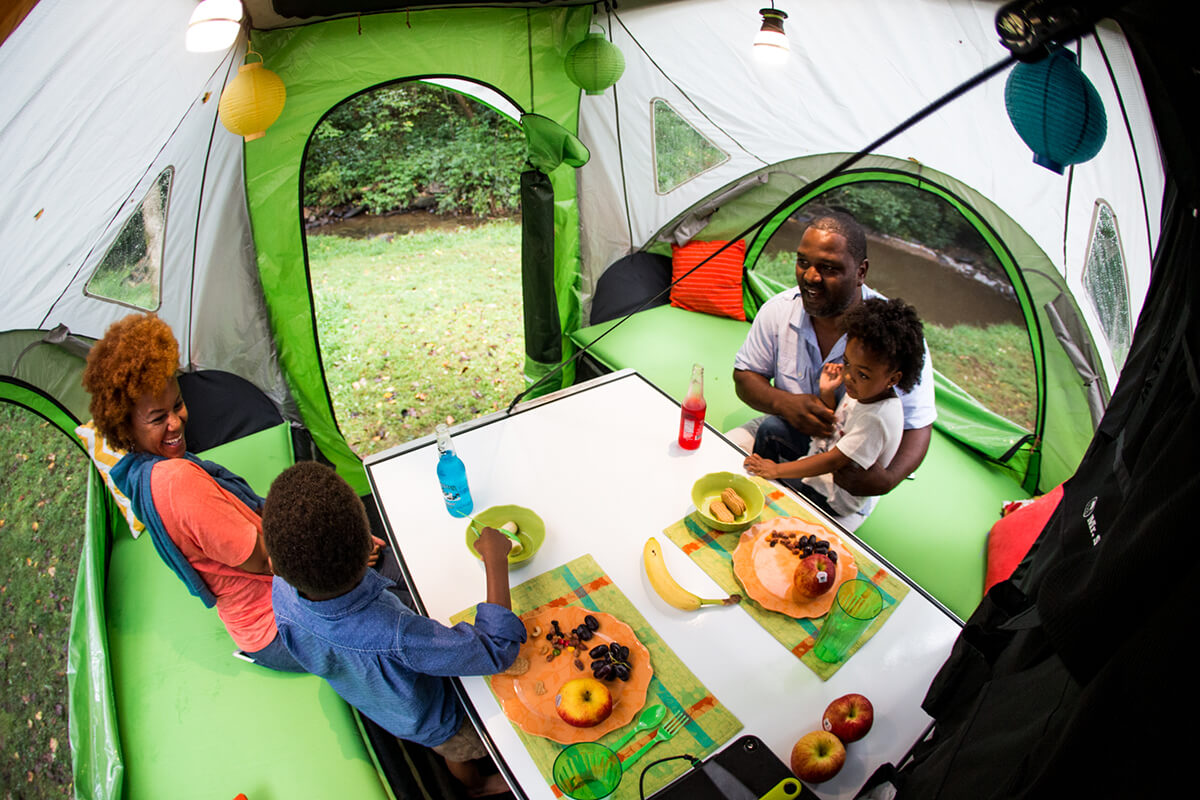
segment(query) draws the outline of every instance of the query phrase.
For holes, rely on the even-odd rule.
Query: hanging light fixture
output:
[[[589,95],[602,95],[607,88],[615,84],[624,72],[625,66],[624,56],[617,46],[608,41],[603,31],[590,31],[584,39],[569,50],[563,64],[567,77]]]
[[[263,137],[267,128],[277,120],[283,109],[286,98],[286,89],[278,75],[263,66],[261,55],[251,48],[245,57],[258,56],[258,62],[246,63],[239,67],[238,73],[222,92],[218,106],[218,111],[222,124],[233,133],[243,136],[244,141],[248,142]]]
[[[185,37],[185,48],[191,52],[214,52],[228,49],[236,40],[240,31],[244,12],[241,0],[202,0],[194,10],[189,20],[188,27]]]
[[[790,51],[790,46],[784,28],[784,21],[787,17],[786,12],[774,8],[773,3],[771,8],[761,9],[759,13],[762,17],[762,25],[753,42],[753,52],[760,61],[770,64],[781,64],[787,61]]]
[[[1020,137],[1034,153],[1034,162],[1061,175],[1066,166],[1088,161],[1098,153],[1105,141],[1107,130],[1106,112],[1098,92],[1079,67],[1075,54],[1066,48],[1054,47],[1048,56],[1036,62],[1015,64],[1005,85],[1005,104],[1010,120]]]

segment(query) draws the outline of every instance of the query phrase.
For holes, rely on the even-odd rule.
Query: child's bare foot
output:
[[[462,783],[469,797],[484,797],[502,794],[511,790],[500,773],[494,773],[485,777],[475,763],[469,761],[461,762],[446,759],[447,766],[452,775]]]
[[[486,797],[506,793],[511,790],[504,778],[498,773],[489,776],[475,787],[467,787],[469,797]]]

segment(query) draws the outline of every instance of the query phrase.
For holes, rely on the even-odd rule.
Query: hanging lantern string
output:
[[[933,101],[881,136],[787,197],[775,207],[686,272],[618,321],[589,344],[579,349],[568,359],[515,396],[504,413],[510,414],[517,403],[530,392],[575,362],[599,342],[635,315],[668,293],[672,288],[737,242],[760,228],[776,214],[804,197],[813,186],[818,186],[838,175],[891,140],[961,96],[1008,68],[1019,59],[1012,53],[1007,57],[976,74]]]

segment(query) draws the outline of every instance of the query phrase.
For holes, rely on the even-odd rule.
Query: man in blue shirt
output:
[[[811,436],[829,436],[835,415],[818,397],[818,379],[824,363],[843,361],[846,338],[840,326],[843,313],[866,298],[882,297],[864,284],[868,268],[865,234],[860,224],[846,212],[830,211],[815,217],[806,230],[797,249],[796,276],[797,288],[785,290],[766,302],[755,317],[750,333],[735,359],[733,377],[737,394],[747,405],[768,415],[756,429],[754,452],[774,460],[794,460],[806,454]],[[889,465],[863,469],[852,464],[834,474],[835,483],[858,497],[884,495],[919,466],[928,450],[935,413],[932,361],[926,348],[921,380],[908,392],[898,392],[904,408],[904,430],[899,448]],[[860,511],[863,518],[874,508],[874,499]]]
[[[499,774],[484,780],[472,761],[488,754],[455,694],[447,677],[494,674],[510,667],[527,635],[524,625],[511,610],[507,557],[512,542],[496,529],[485,528],[474,544],[486,567],[486,601],[478,605],[475,624],[460,623],[452,628],[412,612],[391,590],[393,582],[366,567],[373,547],[366,512],[354,490],[331,469],[315,462],[301,462],[284,471],[273,482],[263,510],[263,536],[273,569],[272,602],[280,637],[293,657],[309,672],[323,677],[344,700],[397,737],[429,747],[445,757],[449,770],[476,796],[501,792],[508,788]]]

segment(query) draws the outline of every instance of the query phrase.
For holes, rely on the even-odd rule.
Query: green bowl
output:
[[[736,531],[746,528],[758,518],[766,501],[760,487],[746,476],[729,472],[717,472],[705,475],[695,482],[692,488],[691,497],[698,514],[708,527],[722,531]],[[722,491],[727,488],[733,488],[747,505],[746,511],[731,523],[721,522],[707,512],[710,501],[719,497]]]
[[[477,558],[481,558],[473,544],[483,526],[498,528],[510,521],[515,521],[518,526],[518,538],[525,546],[523,551],[517,555],[509,554],[508,561],[510,565],[516,565],[531,559],[543,543],[545,536],[545,526],[543,520],[533,511],[525,507],[514,505],[503,505],[491,507],[474,515],[473,520],[468,524],[465,534],[466,545],[469,552]]]

